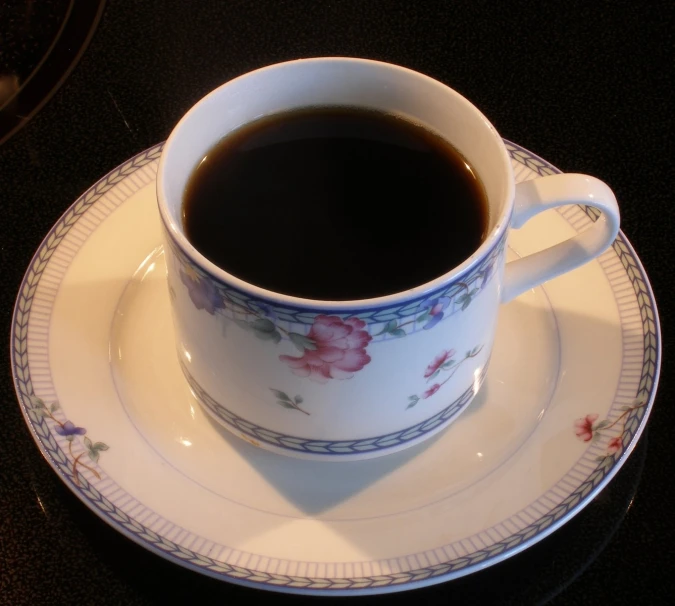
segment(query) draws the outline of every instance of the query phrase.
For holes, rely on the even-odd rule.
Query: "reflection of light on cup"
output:
[[[480,389],[481,383],[480,379],[482,372],[483,368],[479,368],[474,371],[473,394],[476,395]]]
[[[190,414],[192,419],[194,420],[196,415],[195,409],[193,405],[191,403],[190,405]]]
[[[155,262],[151,262],[153,263],[149,264],[144,273],[141,279],[143,280],[144,279],[148,276],[155,270],[156,264]]]
[[[482,459],[483,457],[483,453],[479,452],[477,454],[478,459]]]
[[[183,437],[179,437],[177,440],[178,442],[187,447],[189,447],[193,444],[192,443],[189,439]]]
[[[474,179],[476,178],[475,174],[472,168],[468,163],[464,162],[464,164],[469,173],[470,172]]]
[[[182,348],[183,350],[183,355],[188,362],[190,362],[192,361],[192,357],[189,351],[183,346]]]

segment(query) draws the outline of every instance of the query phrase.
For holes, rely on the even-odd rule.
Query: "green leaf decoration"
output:
[[[471,302],[471,298],[468,294],[467,297],[463,304],[462,303],[461,310],[464,311],[469,306],[472,301]]]
[[[264,333],[272,333],[276,331],[276,327],[273,322],[268,319],[264,318],[259,318],[249,324],[251,324],[251,328],[257,332]]]
[[[306,349],[313,351],[317,349],[317,346],[315,342],[307,336],[298,333],[292,332],[289,334],[289,338],[294,345],[303,353]]]
[[[290,402],[291,400],[289,396],[284,392],[276,389],[270,388],[270,391],[280,400],[286,401]]]
[[[37,397],[33,396],[30,399],[33,409],[41,409],[45,408],[45,404],[43,400]]]
[[[106,451],[110,448],[107,444],[100,442],[96,442],[92,447],[98,451]]]
[[[88,455],[90,459],[94,462],[97,462],[99,458],[99,452],[96,450],[92,449],[88,451]]]
[[[418,403],[420,398],[419,397],[415,395],[416,396],[410,396],[409,399],[410,401],[406,409],[409,409],[413,407]]]
[[[450,359],[441,366],[441,368],[446,369],[448,369],[457,363],[455,361],[454,359]]]
[[[50,409],[50,410],[52,413],[57,411],[58,409],[59,411],[59,404],[56,402],[55,402],[51,404]]]
[[[386,325],[384,329],[384,332],[391,333],[395,330],[397,329],[398,324],[396,320],[390,320]]]
[[[87,449],[91,449],[93,447],[92,442],[86,435],[84,438],[84,444]]]
[[[235,318],[234,321],[239,327],[243,329],[248,331],[252,330],[252,328],[251,324],[247,321],[243,319]]]
[[[398,328],[390,332],[391,335],[398,338],[406,336],[405,330]]]
[[[264,341],[273,341],[275,344],[281,342],[281,335],[278,331],[274,330],[273,332],[260,331],[254,328],[254,332],[256,337]]]
[[[291,409],[296,410],[306,415],[311,414],[299,406],[303,402],[303,398],[299,395],[297,395],[292,399],[284,392],[276,389],[270,388],[270,391],[275,395],[277,399],[276,403],[281,406],[287,409]]]
[[[416,319],[416,322],[420,323],[425,321],[430,318],[431,315],[429,311],[427,310],[420,316]]]
[[[596,431],[602,430],[603,429],[610,425],[610,421],[608,420],[603,420],[596,425],[594,429]]]

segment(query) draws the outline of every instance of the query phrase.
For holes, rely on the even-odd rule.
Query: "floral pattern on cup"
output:
[[[270,391],[276,396],[276,403],[284,408],[292,410],[296,410],[304,414],[310,416],[309,412],[300,407],[304,400],[300,395],[297,395],[293,398],[289,397],[285,392],[276,389],[270,388]]]
[[[397,320],[391,320],[374,336],[387,335],[394,337],[403,337],[409,334],[410,327],[415,324],[421,324],[424,330],[429,330],[435,327],[446,315],[446,311],[453,301],[450,297],[443,296],[439,297],[435,296],[422,301],[419,305],[418,310],[412,319],[401,322]],[[459,310],[463,311],[469,306],[475,296],[479,293],[480,289],[476,287],[472,288],[460,281],[458,285],[465,289],[465,292],[459,295],[454,301],[462,306]],[[488,268],[492,272],[492,265],[486,268],[486,276]]]
[[[251,307],[247,307],[236,301],[227,293],[220,293],[212,287],[214,283],[190,268],[180,267],[181,282],[186,286],[190,298],[195,307],[212,315],[221,310],[229,309],[233,314],[233,321],[241,328],[252,333],[259,339],[277,344],[285,337],[301,352],[298,356],[280,355],[279,360],[287,364],[295,375],[308,378],[314,382],[324,383],[331,379],[348,379],[370,362],[372,357],[365,351],[372,338],[368,332],[364,321],[356,318],[343,319],[337,316],[317,315],[307,335],[288,330],[278,325],[273,310],[263,302],[257,302]]]
[[[81,467],[88,470],[98,479],[102,479],[96,469],[81,460],[85,453],[94,464],[98,462],[100,452],[108,450],[109,446],[102,442],[94,442],[86,436],[87,430],[83,427],[77,426],[69,420],[61,421],[56,418],[54,414],[60,409],[57,401],[48,405],[41,399],[37,397],[31,397],[31,404],[28,410],[37,416],[51,419],[55,425],[54,429],[55,433],[66,438],[68,442],[68,452],[72,460],[71,468],[73,475],[73,480],[76,485],[80,486]],[[84,436],[83,440],[85,451],[76,456],[73,452],[72,446],[75,436]]]
[[[416,322],[424,322],[424,329],[428,330],[432,328],[443,319],[445,311],[452,301],[449,297],[432,297],[421,303],[420,308],[422,315],[418,316]],[[479,292],[480,288],[476,287],[472,287],[462,281],[456,284],[466,290],[456,298],[455,302],[461,305],[461,311],[464,311],[471,303],[473,299]],[[493,266],[486,266],[484,272],[480,275],[481,285],[481,289],[487,282],[487,280],[491,274]]]
[[[645,399],[635,399],[631,405],[625,405],[620,408],[623,412],[618,418],[613,421],[607,419],[597,422],[599,415],[596,413],[589,414],[584,417],[575,420],[573,424],[574,431],[577,438],[584,442],[594,442],[598,440],[614,427],[621,423],[621,429],[620,434],[610,438],[606,447],[605,454],[598,456],[596,460],[603,461],[608,457],[612,456],[623,449],[623,438],[626,428],[627,417],[632,411],[647,405]]]
[[[356,318],[348,318],[344,320],[336,316],[318,315],[308,334],[300,339],[292,339],[296,346],[303,351],[301,356],[280,355],[279,359],[290,367],[294,375],[306,377],[315,382],[324,383],[331,379],[348,379],[370,362],[372,357],[365,351],[372,338],[365,328],[365,322]]]
[[[396,304],[353,316],[367,323],[368,330],[373,337],[382,336],[403,337],[419,328],[429,330],[452,314],[466,310],[491,280],[501,259],[506,240],[505,236],[494,247],[481,263],[457,280],[445,285],[426,298],[417,302]],[[229,319],[248,320],[247,316],[255,316],[254,320],[263,317],[274,323],[280,340],[286,337],[278,325],[280,320],[285,325],[291,324],[312,325],[316,312],[281,304],[268,303],[232,288],[212,278],[191,261],[187,255],[168,237],[168,245],[177,264],[180,281],[186,289],[195,308],[213,315],[220,314]],[[275,332],[265,324],[262,334]],[[269,340],[277,341],[277,336],[267,336]]]
[[[176,246],[171,246],[177,264],[180,281],[185,288],[192,304],[196,309],[223,318],[223,336],[230,321],[261,340],[278,344],[283,340],[291,342],[298,351],[298,355],[283,354],[278,356],[280,361],[287,365],[293,374],[320,383],[351,378],[372,360],[367,348],[374,337],[400,338],[419,330],[431,330],[450,314],[466,310],[492,276],[503,247],[499,244],[484,263],[469,275],[438,292],[451,294],[435,294],[419,302],[416,308],[408,309],[408,317],[379,322],[367,317],[341,317],[332,315],[305,313],[296,322],[290,322],[284,314],[272,305],[258,299],[247,298],[214,280],[197,267]],[[432,384],[417,400],[429,398],[435,391]],[[170,284],[169,289],[172,301],[177,295]],[[306,334],[302,329],[302,324],[310,324]],[[302,331],[292,330],[299,323]]]
[[[181,281],[186,287],[191,300],[195,307],[199,310],[205,310],[208,314],[214,315],[217,309],[225,309],[225,303],[223,298],[218,292],[213,282],[205,276],[202,276],[189,266],[182,266],[180,270]]]
[[[454,375],[460,366],[468,360],[477,356],[483,348],[483,345],[478,345],[466,352],[464,356],[461,360],[457,361],[455,357],[457,352],[453,349],[442,350],[428,365],[424,373],[424,377],[428,383],[434,381],[431,385],[419,394],[415,394],[408,397],[408,402],[407,409],[414,407],[422,400],[429,399],[441,389]],[[442,376],[442,381],[438,379]]]

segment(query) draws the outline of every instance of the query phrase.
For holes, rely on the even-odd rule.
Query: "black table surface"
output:
[[[629,460],[606,489],[569,523],[542,542],[499,565],[455,581],[396,595],[357,598],[372,603],[538,604],[660,604],[675,592],[675,519],[673,367],[668,355],[673,339],[669,320],[673,307],[673,256],[669,249],[675,227],[673,94],[675,12],[672,1],[643,4],[632,2],[496,2],[485,0],[430,2],[403,0],[380,1],[202,0],[198,2],[109,0],[98,28],[82,59],[49,102],[18,132],[0,146],[0,286],[3,329],[8,336],[13,304],[22,275],[41,239],[64,210],[91,184],[129,157],[166,138],[182,114],[203,95],[228,79],[263,65],[294,58],[333,55],[359,56],[397,63],[431,75],[461,92],[482,109],[505,138],[517,142],[568,172],[583,172],[603,178],[615,191],[622,211],[622,228],[641,258],[654,288],[663,326],[664,360],[659,391],[647,429]],[[108,527],[75,498],[43,460],[21,417],[11,381],[8,347],[2,348],[0,468],[0,604],[163,604],[171,598],[194,604],[236,603],[259,599],[264,603],[321,601],[246,589],[202,577],[152,555]]]

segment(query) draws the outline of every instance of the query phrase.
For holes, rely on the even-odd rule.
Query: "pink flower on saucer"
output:
[[[441,385],[437,383],[436,383],[426,390],[423,395],[423,399],[427,399],[433,395],[440,389]]]
[[[454,349],[445,350],[438,354],[434,359],[428,366],[424,374],[424,377],[427,378],[431,377],[437,371],[447,362],[454,357],[455,353],[456,353]]]
[[[336,316],[317,315],[306,338],[307,344],[302,355],[297,357],[286,355],[279,356],[280,360],[288,364],[294,374],[323,384],[330,379],[348,379],[370,362],[371,358],[365,350],[372,338],[364,328],[366,323],[356,318],[342,319]]]
[[[622,449],[622,440],[620,435],[611,439],[608,444],[607,449],[607,453],[610,455],[614,454]]]
[[[577,437],[585,442],[589,442],[593,437],[593,424],[598,418],[599,414],[590,414],[585,417],[578,419],[574,422],[574,429]]]

